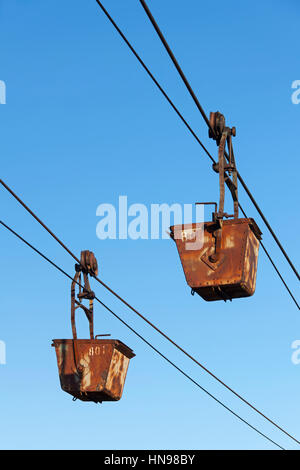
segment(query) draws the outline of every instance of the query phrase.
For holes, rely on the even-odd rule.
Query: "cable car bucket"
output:
[[[72,395],[74,400],[79,399],[83,401],[92,401],[96,403],[106,401],[118,401],[122,396],[125,381],[130,359],[135,356],[132,350],[119,340],[111,339],[98,339],[99,336],[111,336],[109,335],[94,335],[93,312],[93,303],[95,295],[90,288],[88,275],[97,275],[98,268],[96,259],[91,251],[82,251],[81,256],[81,265],[75,264],[76,273],[71,286],[71,319],[73,339],[54,339],[52,344],[55,348],[57,359],[61,389]],[[80,307],[84,312],[89,322],[90,334],[90,339],[78,339],[75,322],[75,310]],[[82,299],[89,299],[89,308],[83,305]],[[79,284],[78,301],[75,297],[76,284]],[[81,272],[85,283],[83,289],[81,282]]]
[[[255,291],[259,244],[262,233],[252,218],[239,218],[237,173],[232,144],[232,136],[236,135],[235,127],[231,129],[225,126],[225,118],[220,112],[210,113],[210,122],[213,133],[209,129],[209,136],[215,140],[218,146],[218,163],[213,164],[213,170],[219,174],[220,197],[218,211],[216,203],[196,203],[200,204],[215,204],[215,210],[212,215],[212,222],[184,224],[170,227],[171,237],[175,242],[177,247],[187,282],[192,289],[192,293],[197,292],[205,301],[230,300],[234,298],[247,297],[253,295]],[[224,212],[225,182],[232,195],[234,210],[234,214],[228,214]],[[225,153],[227,144],[229,154]]]

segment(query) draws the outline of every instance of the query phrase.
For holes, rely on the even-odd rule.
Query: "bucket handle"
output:
[[[81,268],[76,265],[76,273],[72,282],[71,287],[71,323],[72,327],[73,339],[76,340],[77,338],[77,334],[75,322],[75,312],[77,308],[81,308],[84,312],[89,322],[90,339],[94,339],[93,309],[93,301],[95,296],[93,292],[90,290],[88,280],[88,274],[85,272],[83,272],[84,280],[84,286],[82,290],[81,283]],[[75,292],[76,284],[79,284],[79,292],[78,296],[79,302],[75,297]],[[89,299],[89,308],[82,304],[82,298]]]

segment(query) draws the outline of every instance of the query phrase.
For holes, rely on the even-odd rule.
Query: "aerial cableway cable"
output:
[[[161,357],[184,376],[211,398],[229,412],[257,433],[282,450],[286,450],[282,446],[262,432],[257,428],[250,424],[247,420],[243,418],[202,386],[182,369],[161,352],[120,317],[96,296],[95,299],[108,311],[139,338]],[[70,275],[54,262],[26,240],[0,219],[0,224],[8,230],[19,239],[59,271],[72,281],[75,280]],[[75,281],[77,285],[84,288],[78,281]]]
[[[96,1],[106,16],[122,38],[126,44],[142,66],[143,68],[161,92],[176,113],[199,144],[208,156],[213,163],[217,163],[213,157],[206,148],[197,135],[175,105],[166,92],[155,77],[129,41],[119,27],[105,8],[99,0]],[[263,249],[272,265],[292,299],[295,303],[299,310],[299,305],[296,300],[294,296],[281,275],[270,255],[263,244],[261,243]],[[239,204],[240,209],[243,212],[241,205]]]
[[[244,403],[274,426],[300,445],[300,441],[295,438],[263,413],[229,386],[186,351],[155,325],[138,311],[100,279],[96,276],[91,276],[137,315],[156,331],[196,364],[227,389]],[[1,179],[0,182],[18,201],[44,228],[73,258],[80,265],[80,260],[75,255],[47,226],[4,182]]]
[[[175,105],[149,69],[134,48],[116,23],[100,1],[96,0],[97,3],[129,48],[147,73],[162,93],[176,113],[184,123],[194,137],[214,164],[214,159],[205,147],[196,134]],[[262,218],[275,241],[297,277],[300,280],[299,274],[291,260],[287,254],[275,233],[254,198],[243,179],[241,175],[237,172],[238,178],[245,190],[251,201]],[[189,90],[193,98],[196,98],[196,104],[211,132],[214,132],[204,111],[195,94],[189,84]],[[268,253],[266,252],[268,258],[282,281],[282,277],[277,270]],[[172,54],[179,68],[179,65],[172,52]],[[184,74],[180,68],[182,75],[182,79]]]
[[[144,0],[139,0],[160,39],[179,74],[191,96],[202,116],[212,134],[215,134],[214,130],[211,125],[198,99],[186,77],[176,58],[171,49],[158,25],[149,8]],[[283,254],[287,261],[299,280],[300,280],[300,276],[297,270],[289,257],[283,247],[279,240],[259,206],[240,174],[237,171],[237,176],[242,185],[254,206],[263,220],[269,231]],[[96,0],[98,4],[98,0]]]

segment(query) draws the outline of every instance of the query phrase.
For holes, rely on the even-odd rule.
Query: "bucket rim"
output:
[[[107,344],[111,344],[113,345],[115,349],[122,353],[130,359],[136,356],[135,355],[135,354],[131,348],[121,341],[117,339],[92,339],[88,338],[90,339],[52,339],[53,343],[51,345],[55,347],[60,345],[61,344],[73,344],[74,341],[84,344],[96,345],[103,344],[101,345]]]

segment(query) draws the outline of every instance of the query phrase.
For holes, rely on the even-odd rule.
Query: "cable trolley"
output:
[[[91,401],[98,403],[105,401],[118,401],[122,396],[125,381],[130,359],[135,356],[132,350],[119,340],[111,339],[99,339],[97,338],[111,335],[94,335],[93,310],[94,293],[90,288],[88,275],[97,276],[98,270],[97,261],[93,253],[89,251],[81,251],[80,264],[75,265],[76,273],[71,286],[71,320],[73,339],[54,339],[52,344],[55,348],[61,387],[64,391],[72,395],[74,400]],[[75,322],[75,312],[79,307],[83,310],[89,322],[90,334],[90,339],[78,339]],[[85,306],[82,302],[83,298],[89,300],[89,307]],[[79,292],[76,300],[75,289],[79,283]],[[83,274],[84,284],[82,289],[81,274]]]
[[[219,185],[220,191],[219,206],[217,211],[217,203],[206,202],[196,204],[215,204],[215,210],[212,215],[212,221],[208,222],[170,226],[171,236],[176,244],[186,279],[194,294],[195,292],[207,301],[230,300],[234,298],[247,297],[253,295],[255,291],[259,245],[262,233],[252,218],[239,218],[239,213],[237,173],[232,143],[232,137],[236,135],[236,130],[225,126],[225,118],[220,112],[210,113],[210,124],[209,137],[215,139],[218,147],[218,162],[213,164],[213,170],[219,174]],[[225,189],[225,182],[228,187],[232,196],[234,213],[229,215],[224,211]],[[228,153],[225,151],[227,143]]]

